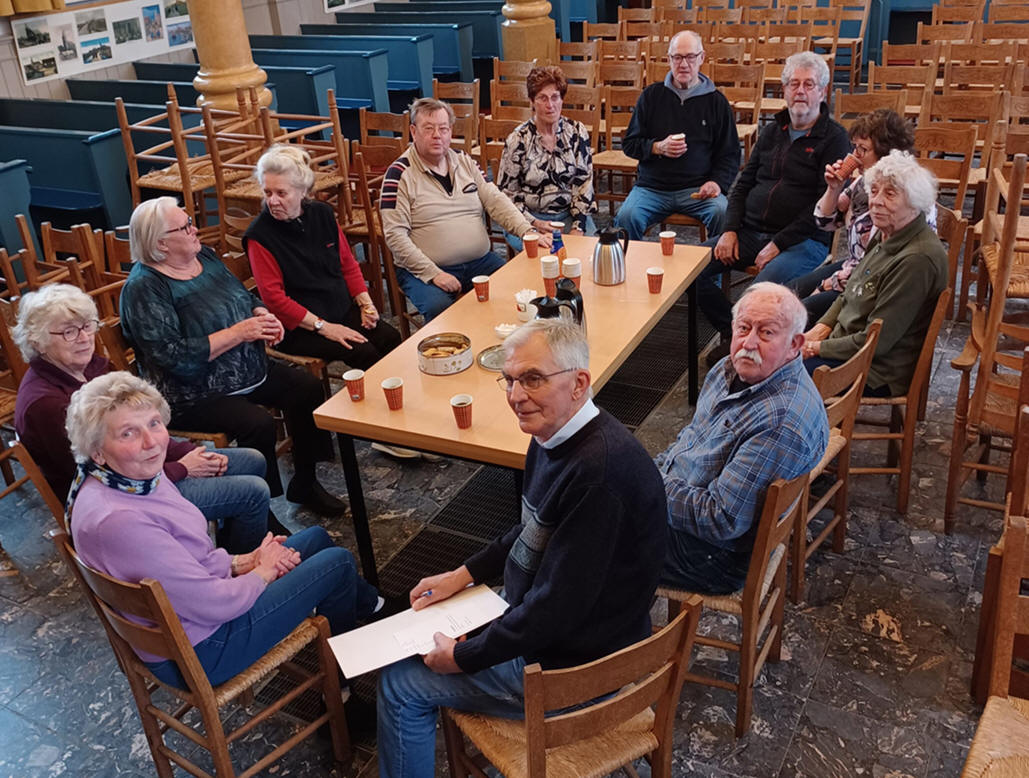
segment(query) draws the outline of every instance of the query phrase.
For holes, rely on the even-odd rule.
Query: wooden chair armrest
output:
[[[970,372],[977,360],[980,352],[970,337],[966,341],[962,352],[951,361],[952,368],[961,372]]]

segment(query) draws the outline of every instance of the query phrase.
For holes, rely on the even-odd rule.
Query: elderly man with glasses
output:
[[[503,574],[504,594],[510,608],[480,634],[458,643],[437,632],[435,649],[423,657],[414,657],[386,668],[380,675],[378,748],[380,777],[434,777],[436,716],[440,706],[513,718],[523,717],[523,667],[537,661],[546,669],[572,666],[595,660],[650,635],[649,608],[666,551],[666,502],[660,474],[639,442],[616,420],[591,402],[587,341],[577,325],[549,318],[525,324],[504,342],[506,358],[500,382],[522,431],[533,435],[527,454],[519,524],[457,569],[421,580],[409,593],[416,610],[451,596],[473,582],[489,581]]]
[[[703,223],[710,234],[721,233],[726,209],[726,195],[740,166],[740,146],[732,110],[726,98],[700,70],[704,57],[702,38],[692,31],[682,31],[669,41],[669,71],[663,82],[650,85],[640,95],[622,143],[624,153],[639,161],[637,182],[618,211],[615,224],[626,229],[631,239],[641,239],[650,226],[676,213],[694,217]]]
[[[812,52],[800,52],[789,57],[781,74],[787,108],[775,115],[774,120],[762,129],[752,154],[729,194],[724,233],[709,240],[714,257],[697,281],[698,304],[721,337],[721,345],[707,357],[709,366],[728,354],[730,346],[731,303],[715,283],[727,268],[742,269],[754,265],[760,272],[756,280],[784,284],[815,269],[827,256],[831,234],[820,229],[813,215],[815,206],[825,189],[825,167],[844,157],[852,148],[845,129],[831,119],[825,102],[830,75],[825,59]]]

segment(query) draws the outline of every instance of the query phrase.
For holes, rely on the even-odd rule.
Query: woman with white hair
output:
[[[276,430],[274,418],[263,406],[282,409],[293,440],[292,453],[295,471],[285,497],[324,515],[339,515],[346,504],[326,491],[316,479],[316,462],[333,458],[330,434],[316,429],[312,413],[325,400],[321,382],[310,373],[267,360],[265,348],[282,340],[283,325],[225,266],[210,248],[202,247],[191,219],[170,196],[142,202],[133,212],[130,222],[130,244],[134,265],[121,293],[120,310],[124,334],[135,350],[141,375],[156,384],[170,405],[175,428],[226,433],[240,445],[257,449],[266,458],[266,477],[272,498],[283,493],[275,450]]]
[[[169,407],[155,387],[127,372],[113,372],[90,381],[72,395],[65,424],[78,469],[69,499],[70,530],[78,555],[92,568],[129,583],[152,577],[160,582],[212,685],[218,685],[242,671],[293,630],[314,609],[327,618],[334,635],[352,629],[360,618],[366,620],[385,605],[375,589],[357,575],[355,560],[348,550],[336,547],[322,527],[310,527],[288,538],[269,534],[247,553],[232,555],[210,543],[203,516],[160,475],[168,442]],[[184,682],[175,662],[139,651],[140,657],[160,680],[184,689]]]
[[[822,364],[837,365],[849,359],[864,344],[870,322],[882,318],[883,325],[864,392],[872,396],[899,396],[907,391],[939,294],[945,289],[948,276],[947,252],[925,219],[936,201],[937,189],[935,178],[907,151],[893,150],[865,173],[872,223],[878,232],[869,243],[864,257],[854,270],[846,288],[816,325],[806,333],[803,354],[809,372]]]
[[[380,318],[368,292],[364,279],[330,206],[308,197],[314,178],[308,153],[298,147],[276,144],[259,158],[255,174],[264,194],[264,207],[245,234],[244,243],[262,300],[283,325],[286,334],[277,348],[287,353],[321,358],[327,361],[340,360],[355,368],[367,369],[400,343],[400,334]]]
[[[52,284],[22,297],[13,334],[29,368],[19,387],[15,411],[15,427],[20,438],[41,469],[52,489],[62,499],[67,495],[76,471],[64,424],[71,395],[85,383],[112,370],[108,359],[95,353],[95,334],[99,326],[97,309],[92,299],[78,288],[67,284]],[[250,448],[206,449],[185,441],[169,441],[164,468],[165,475],[209,520],[218,523],[217,543],[232,552],[252,549],[270,528],[283,531],[269,508],[269,489],[263,478],[266,463],[260,453]]]

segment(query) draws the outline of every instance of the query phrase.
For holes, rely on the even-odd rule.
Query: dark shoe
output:
[[[729,355],[731,344],[731,336],[721,335],[719,344],[711,349],[708,353],[705,359],[706,365],[710,368],[715,366],[720,360]]]
[[[343,514],[346,509],[346,504],[326,491],[316,480],[306,488],[296,486],[296,478],[289,485],[286,492],[286,497],[289,502],[297,503],[319,515],[326,516],[333,516]]]
[[[384,619],[402,612],[410,608],[410,600],[408,595],[382,595],[385,601],[382,607],[370,615],[367,620],[367,623],[372,623]]]
[[[375,733],[377,724],[377,707],[375,703],[364,700],[352,693],[349,699],[344,706],[344,712],[348,730],[352,739],[359,740],[364,737]]]
[[[267,530],[276,536],[283,536],[290,537],[293,533],[279,521],[273,512],[269,509],[267,521]]]

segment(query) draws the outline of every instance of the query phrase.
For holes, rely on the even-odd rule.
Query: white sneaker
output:
[[[414,459],[419,458],[423,455],[420,452],[409,449],[377,442],[372,442],[371,447],[372,449],[399,459]]]

